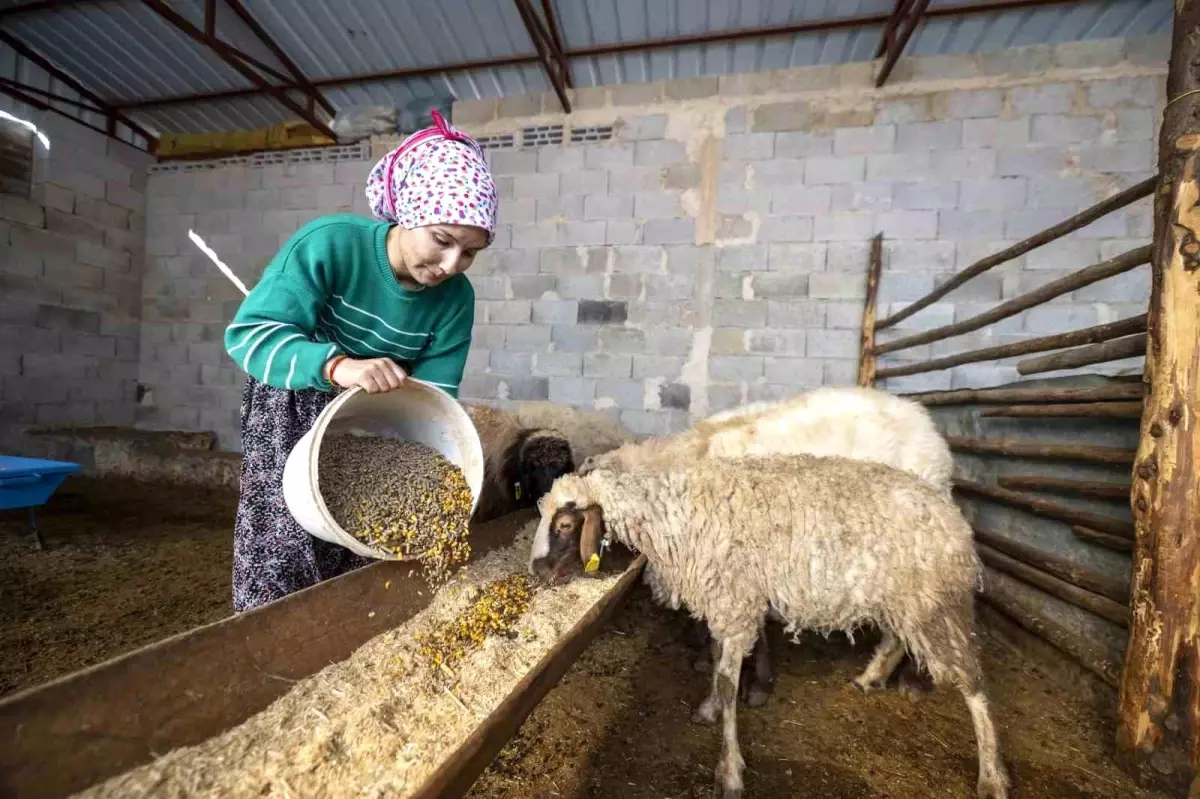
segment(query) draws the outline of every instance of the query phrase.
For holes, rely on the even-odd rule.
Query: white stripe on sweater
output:
[[[380,322],[383,326],[399,334],[416,337],[425,338],[429,337],[429,333],[414,333],[401,330],[390,325],[382,318],[355,306],[346,301],[345,298],[339,295],[333,295],[333,297],[343,303],[347,308],[375,319]]]
[[[290,364],[288,375],[285,383],[285,387],[287,390],[291,390],[298,354],[293,354]]]
[[[272,324],[278,325],[279,323],[260,322],[262,323],[245,323],[253,327],[247,331],[245,336],[239,344],[229,350],[230,355],[247,345],[251,339],[259,329]]]
[[[342,340],[343,337],[352,341],[357,342],[365,347],[388,357],[406,359],[412,358],[412,354],[399,353],[399,354],[380,348],[352,335],[323,319],[322,323],[327,325],[327,329],[340,344],[348,350],[352,348],[346,346]]]
[[[355,328],[362,330],[375,336],[383,342],[392,346],[410,350],[418,351],[423,347],[417,346],[407,345],[391,341],[385,338],[371,329],[353,322],[339,315],[330,307],[326,305],[326,310],[335,318]]]
[[[292,340],[299,338],[303,338],[303,334],[299,333],[294,333],[281,340],[271,351],[267,360],[262,382],[269,383],[269,377],[273,361],[277,353],[283,345]]]
[[[243,360],[242,365],[243,371],[249,372],[249,362],[257,348],[273,333],[278,329],[290,326],[283,323],[272,323],[266,331],[265,329],[247,352]]]

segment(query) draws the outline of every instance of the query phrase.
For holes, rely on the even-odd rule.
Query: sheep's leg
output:
[[[742,777],[745,763],[741,755],[737,737],[736,719],[738,687],[742,662],[745,656],[746,648],[742,640],[727,638],[716,645],[720,654],[714,653],[715,666],[712,692],[697,711],[696,716],[699,720],[714,723],[719,709],[722,720],[722,748],[715,772],[713,799],[740,799],[744,786]]]
[[[915,652],[926,663],[935,683],[950,681],[963,695],[971,715],[978,747],[979,769],[977,792],[979,799],[1009,799],[1009,779],[1000,758],[997,737],[984,689],[983,675],[972,638],[971,611],[969,605],[962,613],[935,620],[908,638]]]
[[[864,671],[852,681],[863,693],[872,693],[884,690],[889,678],[904,657],[905,649],[903,642],[890,628],[884,627],[881,641],[876,648],[872,659]]]
[[[744,700],[749,707],[759,707],[765,704],[769,696],[773,693],[774,679],[767,639],[765,618],[760,624],[757,638],[750,656],[742,665],[746,675],[744,690],[740,691],[740,698]]]

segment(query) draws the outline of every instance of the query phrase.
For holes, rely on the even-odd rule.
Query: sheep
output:
[[[740,666],[756,640],[768,608],[786,620],[789,634],[804,629],[852,631],[868,623],[880,627],[884,637],[866,671],[884,677],[908,651],[927,667],[936,682],[950,681],[964,696],[973,721],[979,760],[977,792],[980,799],[1007,799],[1009,789],[985,692],[974,632],[973,593],[982,576],[969,525],[945,493],[909,474],[878,463],[802,455],[736,459],[722,464],[706,459],[668,469],[600,470],[561,477],[539,504],[542,520],[553,535],[551,551],[534,563],[535,572],[551,584],[568,580],[611,539],[643,553],[672,593],[678,595],[694,616],[706,620],[717,643],[711,691],[695,712],[694,721],[711,724],[723,718],[722,752],[716,767],[716,797],[741,797],[744,763],[737,744],[736,711]]]
[[[579,471],[583,475],[596,468],[626,470],[637,467],[668,468],[706,458],[804,454],[833,455],[886,464],[908,471],[930,483],[949,497],[953,457],[927,411],[921,404],[873,389],[853,387],[823,387],[777,403],[757,403],[713,415],[680,434],[626,445],[584,461]],[[743,697],[751,707],[764,704],[773,687],[764,637],[760,636],[753,658],[754,671],[745,682]],[[644,579],[658,603],[678,610],[679,599],[669,594],[653,567],[645,569]],[[539,528],[533,545],[531,561],[546,554],[549,545],[548,530]],[[865,674],[855,680],[855,686],[868,693],[882,688],[888,680],[867,679]],[[903,688],[911,693],[920,687],[907,678],[901,680]],[[703,656],[697,665],[704,667]]]
[[[581,464],[591,457],[598,455],[635,440],[633,433],[618,421],[600,411],[583,409],[541,401],[523,401],[515,403],[513,411],[518,423],[525,428],[534,429],[547,428],[561,431],[570,444],[575,464]]]
[[[484,479],[473,519],[480,522],[497,518],[523,508],[533,507],[538,499],[548,491],[555,479],[574,470],[576,465],[569,442],[561,432],[551,429],[522,427],[514,415],[498,408],[480,404],[462,403],[479,434],[484,456]]]

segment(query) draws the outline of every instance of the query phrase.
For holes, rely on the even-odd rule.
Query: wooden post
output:
[[[877,359],[874,352],[878,289],[882,266],[882,232],[873,238],[868,269],[860,348],[858,379],[858,386],[874,387]]]
[[[1116,744],[1118,762],[1141,784],[1169,792],[1172,796],[1200,796],[1200,467],[1200,419],[1197,396],[1200,384],[1200,128],[1200,0],[1176,0],[1172,47],[1167,80],[1168,103],[1161,128],[1159,149],[1160,185],[1155,197],[1154,243],[1145,378],[1150,383],[1134,470],[1132,505],[1136,529],[1132,574],[1132,621],[1120,687]]]

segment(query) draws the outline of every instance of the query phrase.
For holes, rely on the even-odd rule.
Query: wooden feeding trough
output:
[[[66,796],[135,769],[173,750],[199,744],[239,726],[290,691],[293,684],[347,658],[364,643],[407,622],[428,606],[433,598],[416,564],[391,561],[378,563],[305,590],[255,610],[170,638],[0,702],[0,795],[37,798]],[[497,704],[441,762],[412,795],[423,797],[463,796],[542,698],[585,649],[635,583],[645,560],[626,558],[620,575]],[[534,515],[528,511],[472,527],[472,561],[508,546]]]

